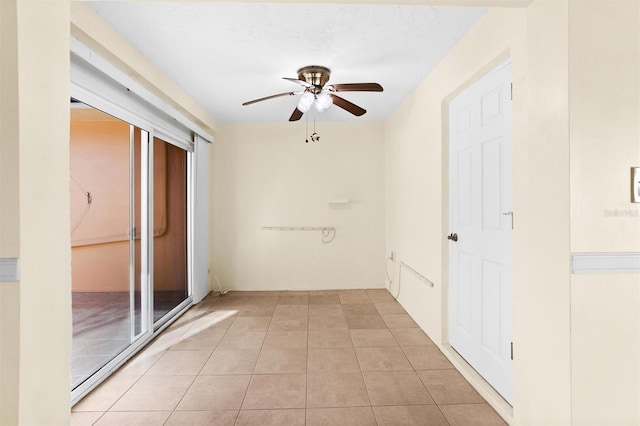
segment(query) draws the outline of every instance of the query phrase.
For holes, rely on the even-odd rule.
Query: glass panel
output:
[[[79,102],[71,102],[70,142],[71,239],[72,247],[72,308],[73,330],[71,370],[71,389],[76,388],[112,359],[128,347],[143,330],[140,324],[141,303],[132,303],[135,299],[132,289],[132,276],[140,277],[139,256],[134,247],[139,247],[139,240],[131,231],[140,221],[140,209],[136,200],[140,200],[140,170],[140,138],[134,141],[129,124]]]
[[[158,138],[154,138],[153,154],[154,162],[154,247],[153,251],[154,255],[154,322],[161,318],[188,297],[187,246],[187,152]]]
[[[142,299],[143,301],[141,281],[142,274],[141,267],[142,257],[141,253],[142,241],[142,226],[141,219],[142,201],[141,186],[142,178],[141,174],[142,164],[142,130],[134,126],[131,126],[131,155],[133,159],[132,164],[131,177],[133,190],[131,191],[132,197],[131,203],[133,207],[131,210],[132,214],[131,222],[133,227],[131,250],[132,262],[131,280],[133,283],[133,287],[130,300],[133,320],[132,335],[137,337],[143,330]],[[147,143],[147,137],[144,142]]]

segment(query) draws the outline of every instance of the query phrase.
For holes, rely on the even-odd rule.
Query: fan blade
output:
[[[299,84],[305,87],[306,88],[310,88],[314,87],[312,84],[308,83],[305,81],[293,78],[283,77],[283,79]]]
[[[285,96],[290,96],[298,94],[299,93],[293,92],[284,92],[286,93],[282,93],[260,98],[243,103],[242,105],[245,106],[255,103],[275,98]]]
[[[296,108],[295,108],[292,114],[289,119],[289,121],[297,121],[303,116],[303,112],[302,112]]]
[[[325,88],[330,91],[339,92],[357,91],[366,92],[382,92],[383,90],[382,86],[377,83],[351,83],[347,84],[333,84]]]
[[[333,94],[328,95],[332,97],[334,105],[335,105],[357,116],[361,116],[366,113],[366,110],[350,102],[345,99]]]

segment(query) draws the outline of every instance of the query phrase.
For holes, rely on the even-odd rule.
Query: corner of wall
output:
[[[51,2],[17,1],[18,76],[14,82],[18,87],[18,101],[19,155],[15,160],[19,162],[19,223],[21,276],[17,309],[19,313],[19,346],[18,383],[15,387],[18,393],[19,424],[69,424],[70,414],[71,286],[69,168],[69,23],[69,0]]]
[[[523,116],[514,159],[514,209],[516,215],[516,231],[514,235],[514,251],[519,253],[518,259],[514,258],[514,324],[514,392],[518,403],[513,407],[516,424],[571,424],[570,303],[570,231],[569,132],[568,0],[536,0],[526,10],[526,46],[524,50],[523,88],[514,87],[514,105],[526,112]]]

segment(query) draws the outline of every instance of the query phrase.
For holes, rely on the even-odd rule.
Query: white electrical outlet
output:
[[[640,167],[631,167],[631,203],[640,203]]]

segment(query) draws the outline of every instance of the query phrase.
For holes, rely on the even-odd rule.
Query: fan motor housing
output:
[[[331,72],[329,68],[321,66],[315,65],[307,66],[301,68],[297,71],[299,79],[315,86],[316,88],[321,89],[329,80]]]

